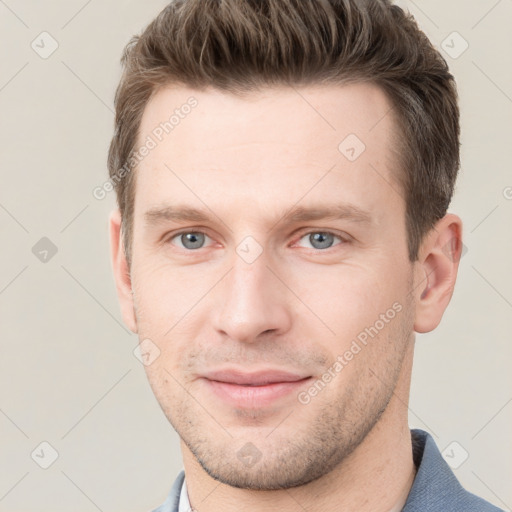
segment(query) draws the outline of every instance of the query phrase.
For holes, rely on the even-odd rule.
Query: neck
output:
[[[312,512],[339,511],[354,512],[398,512],[402,510],[415,477],[415,470],[412,454],[412,444],[407,418],[413,343],[411,343],[403,363],[401,375],[391,401],[378,422],[354,452],[328,474],[304,486],[274,491],[258,491],[236,488],[217,482],[206,473],[186,446],[182,443],[183,460],[185,469],[188,493],[192,508],[199,512],[212,512],[220,510],[231,512],[249,510],[253,512],[273,511],[288,512],[297,511],[298,507]]]

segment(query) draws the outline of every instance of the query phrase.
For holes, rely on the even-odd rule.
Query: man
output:
[[[498,509],[462,489],[427,432],[409,430],[407,412],[415,332],[426,333],[437,327],[453,293],[461,250],[462,220],[447,212],[459,165],[459,116],[455,84],[444,61],[410,17],[387,0],[178,0],[171,3],[124,52],[124,74],[116,94],[116,129],[109,153],[109,171],[120,205],[110,219],[113,265],[124,322],[139,336],[150,384],[166,416],[180,436],[184,467],[160,511],[339,511],[491,511]]]

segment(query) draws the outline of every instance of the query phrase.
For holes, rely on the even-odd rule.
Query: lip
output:
[[[206,373],[202,376],[209,380],[233,384],[259,386],[269,384],[287,382],[296,382],[310,376],[301,375],[281,370],[264,370],[252,372],[245,372],[237,370],[221,370]]]
[[[230,405],[243,408],[259,408],[267,406],[280,399],[298,391],[311,377],[279,370],[267,370],[255,372],[243,372],[236,370],[222,370],[208,373],[202,376],[210,391],[219,398]]]

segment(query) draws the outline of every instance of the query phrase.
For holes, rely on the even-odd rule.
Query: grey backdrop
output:
[[[142,367],[132,352],[138,340],[122,325],[109,260],[106,217],[114,205],[114,193],[99,201],[91,191],[106,180],[106,155],[113,128],[113,94],[120,75],[119,57],[130,36],[143,28],[166,5],[164,0],[53,0],[0,0],[0,91],[1,147],[0,228],[2,243],[0,277],[1,351],[0,362],[0,511],[144,511],[161,504],[181,464],[178,440],[152,395]],[[459,82],[463,128],[462,174],[451,210],[464,218],[466,254],[462,258],[458,286],[441,328],[418,339],[410,408],[410,425],[430,431],[465,487],[507,510],[511,508],[512,425],[511,346],[512,294],[512,176],[511,172],[512,68],[510,63],[512,0],[413,0],[399,3],[409,8],[431,39],[443,52]]]

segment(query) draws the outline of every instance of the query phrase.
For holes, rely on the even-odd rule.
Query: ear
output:
[[[433,229],[425,237],[420,246],[418,260],[416,264],[416,277],[415,286],[416,312],[414,330],[419,333],[429,332],[437,327],[449,303],[453,293],[463,246],[462,241],[462,221],[457,215],[448,214],[437,222]]]
[[[130,271],[127,261],[122,241],[121,230],[121,212],[117,209],[110,214],[109,222],[111,257],[112,266],[123,320],[130,330],[135,333],[137,332],[137,325],[133,298]]]

